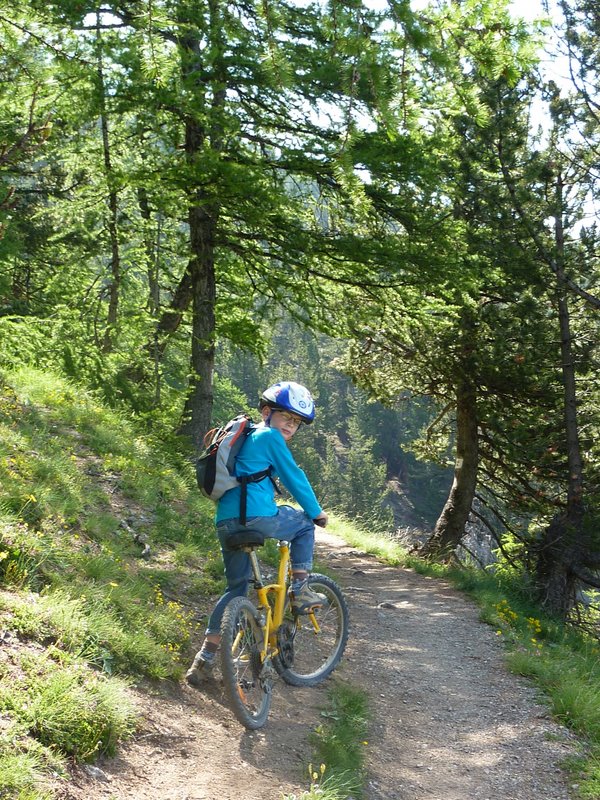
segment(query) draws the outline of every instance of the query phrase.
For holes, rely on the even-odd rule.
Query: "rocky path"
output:
[[[346,657],[336,674],[368,691],[373,715],[366,753],[369,773],[365,800],[569,800],[569,781],[558,765],[575,747],[571,734],[551,720],[533,686],[508,672],[503,664],[503,646],[491,628],[478,621],[478,608],[448,585],[404,569],[388,567],[346,545],[342,540],[318,531],[318,556],[345,589],[350,605],[352,631]],[[319,710],[325,703],[326,686],[310,690],[293,689],[278,682],[269,721],[261,731],[250,733],[241,728],[226,706],[218,681],[203,693],[178,685],[167,695],[136,691],[143,723],[137,735],[116,758],[99,763],[93,770],[78,769],[60,791],[62,800],[200,800],[280,800],[283,793],[299,793],[309,785],[306,766],[311,756],[306,736],[319,722]]]

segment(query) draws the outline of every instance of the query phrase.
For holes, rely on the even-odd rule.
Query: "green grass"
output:
[[[576,720],[582,729],[585,725],[589,734],[593,736],[600,736],[600,704],[598,700],[600,693],[600,668],[597,653],[575,653],[567,647],[555,644],[551,649],[540,646],[538,650],[522,649],[514,650],[508,657],[512,670],[522,675],[534,676],[545,687],[550,697],[555,698],[555,707],[557,715],[564,722],[569,724]],[[583,713],[577,713],[578,704]]]
[[[63,771],[68,760],[88,761],[103,753],[113,753],[135,728],[135,711],[129,700],[128,680],[178,680],[199,636],[200,615],[175,599],[187,595],[208,610],[223,581],[214,529],[212,503],[201,498],[195,485],[192,466],[176,451],[140,433],[131,420],[102,406],[92,395],[51,374],[25,369],[4,376],[0,386],[0,631],[11,632],[11,648],[3,648],[0,671],[0,797],[41,800],[52,797],[46,777]],[[153,554],[150,561],[141,560],[141,546],[133,540],[132,528],[149,542]]]
[[[0,709],[13,715],[39,743],[60,753],[85,762],[98,753],[114,754],[117,743],[131,733],[133,726],[133,709],[127,697],[124,682],[114,678],[106,678],[74,661],[65,664],[53,659],[53,651],[41,654],[23,653],[19,659],[19,676],[0,689]]]
[[[585,755],[572,757],[566,760],[564,766],[571,772],[578,784],[578,796],[584,800],[597,800],[600,796],[600,747],[594,746],[585,753]]]
[[[369,720],[368,699],[366,692],[340,680],[332,684],[328,694],[328,705],[321,713],[323,721],[311,735],[310,740],[314,752],[313,761],[308,766],[310,786],[308,790],[300,795],[288,795],[284,800],[344,800],[350,797],[358,799],[363,796],[364,767],[365,753],[368,746],[367,736]]]
[[[376,556],[393,566],[408,565],[408,556],[406,550],[393,538],[364,531],[358,528],[349,521],[339,516],[331,515],[327,530],[343,539],[350,544]]]
[[[16,800],[51,800],[52,794],[39,785],[41,774],[49,769],[48,763],[44,756],[35,752],[15,753],[14,747],[4,739],[0,739],[0,789],[3,797],[12,798]],[[54,767],[58,766],[55,760]]]

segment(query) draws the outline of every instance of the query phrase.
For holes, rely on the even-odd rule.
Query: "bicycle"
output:
[[[258,601],[256,605],[247,597],[236,597],[226,606],[221,627],[221,664],[225,693],[239,722],[252,731],[265,725],[270,710],[273,684],[278,674],[289,686],[312,687],[325,680],[337,666],[345,650],[349,631],[349,616],[347,604],[339,586],[328,576],[313,573],[309,579],[310,589],[325,596],[324,604],[303,615],[294,614],[290,599],[291,568],[288,541],[279,541],[279,560],[276,583],[264,584],[256,550],[265,543],[261,533],[241,532],[228,539],[228,547],[248,551]]]

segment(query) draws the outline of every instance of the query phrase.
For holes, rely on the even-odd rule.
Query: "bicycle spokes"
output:
[[[324,596],[327,602],[305,615],[294,615],[290,612],[290,617],[284,622],[283,645],[282,651],[274,661],[275,668],[287,683],[298,686],[312,686],[324,680],[338,664],[342,656],[347,642],[349,623],[347,606],[344,597],[336,583],[326,576],[320,575],[312,575],[310,581],[311,590]]]
[[[258,620],[258,612],[254,606],[246,597],[236,598],[228,605],[223,618],[222,631],[221,660],[225,689],[238,719],[248,728],[255,729],[262,726],[266,720],[271,700],[271,684],[261,658],[262,646],[262,632]]]
[[[247,597],[235,597],[226,607],[221,628],[221,660],[225,691],[237,718],[248,729],[257,729],[266,722],[270,706],[273,683],[277,673],[289,684],[299,686],[313,686],[325,679],[339,663],[347,643],[349,624],[347,604],[340,589],[334,581],[324,575],[311,575],[309,588],[323,598],[323,603],[315,607],[307,614],[294,613],[288,601],[283,621],[279,624],[281,607],[273,620],[271,607],[258,609]],[[275,588],[285,593],[285,580]]]

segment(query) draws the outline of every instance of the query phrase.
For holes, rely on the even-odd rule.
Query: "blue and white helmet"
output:
[[[261,408],[266,405],[275,410],[281,410],[288,411],[298,416],[307,424],[311,424],[315,417],[315,411],[314,402],[311,394],[307,388],[295,382],[284,381],[275,384],[266,389],[261,396]]]

